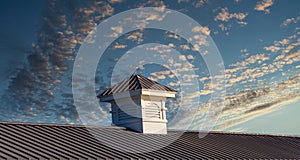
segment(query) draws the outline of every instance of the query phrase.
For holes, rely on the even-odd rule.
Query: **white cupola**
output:
[[[165,104],[166,98],[175,98],[176,91],[166,86],[160,84],[154,81],[144,77],[140,75],[133,75],[126,79],[115,85],[111,88],[106,90],[102,93],[97,96],[101,102],[107,102],[111,103],[112,121],[113,125],[125,127],[132,130],[143,133],[158,134],[167,134],[167,126],[166,111]]]

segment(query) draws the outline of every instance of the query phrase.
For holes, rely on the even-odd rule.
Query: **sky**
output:
[[[107,48],[98,62],[94,80],[96,88],[93,92],[100,93],[132,72],[137,73],[177,90],[176,98],[168,100],[168,127],[178,129],[186,128],[196,130],[202,129],[222,131],[273,134],[300,135],[300,128],[297,124],[300,120],[297,114],[300,110],[300,60],[300,29],[299,25],[300,17],[300,0],[260,0],[256,1],[236,0],[219,1],[209,0],[175,0],[165,1],[149,0],[139,1],[119,0],[97,1],[70,1],[32,0],[28,2],[16,0],[8,1],[0,1],[0,52],[2,57],[0,61],[0,121],[45,123],[103,125],[107,126],[111,124],[109,103],[100,103],[92,108],[93,104],[86,103],[83,112],[78,113],[78,108],[74,103],[72,88],[72,76],[74,63],[82,45],[90,41],[86,37],[93,34],[96,26],[117,14],[131,9],[147,7],[157,7],[157,12],[141,18],[147,22],[163,21],[166,15],[157,13],[163,13],[168,9],[180,12],[195,20],[200,26],[189,29],[187,24],[182,24],[183,29],[194,34],[189,40],[169,31],[158,29],[139,29],[124,34],[124,26],[125,22],[113,24],[104,36],[111,38],[117,38]],[[165,60],[173,70],[159,64],[142,64],[135,66],[123,66],[115,76],[113,72],[119,62],[127,62],[123,55],[131,55],[137,46],[145,46],[143,54],[137,55],[135,59],[143,58],[146,54],[158,55],[156,61]],[[223,61],[214,65],[221,65],[225,68],[223,76],[210,74],[210,68],[206,62],[206,57],[215,53],[205,52],[199,54],[205,46],[215,45]],[[223,97],[218,100],[211,98],[219,91]],[[150,43],[163,44],[162,46],[146,46]],[[190,107],[197,112],[190,113],[186,107]],[[178,56],[169,56],[176,51],[181,54]],[[198,45],[192,45],[189,41],[196,41]],[[181,120],[175,121],[176,115]],[[89,95],[81,96],[86,99]],[[184,125],[189,122],[189,126]]]

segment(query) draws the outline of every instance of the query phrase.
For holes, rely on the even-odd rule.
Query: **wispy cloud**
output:
[[[293,23],[296,24],[297,24],[300,19],[300,16],[296,17],[288,18],[282,22],[281,27],[285,27]]]
[[[267,51],[276,52],[280,50],[281,50],[281,48],[277,46],[268,46],[263,48]]]
[[[109,0],[109,3],[122,3],[124,1],[122,0]]]

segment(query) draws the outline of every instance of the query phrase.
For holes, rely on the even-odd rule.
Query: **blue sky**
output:
[[[166,8],[178,11],[191,17],[201,25],[199,32],[211,37],[218,48],[224,62],[226,77],[226,101],[223,112],[219,113],[218,120],[213,130],[235,131],[261,133],[300,135],[300,129],[295,122],[300,121],[296,113],[299,109],[300,75],[300,50],[300,31],[299,24],[300,18],[299,1],[269,0],[248,1],[242,0],[215,1],[211,0],[194,0],[160,1],[152,0],[135,2],[127,0],[89,1],[42,1],[34,0],[30,2],[16,1],[1,1],[0,30],[0,50],[2,57],[0,61],[0,93],[1,97],[0,114],[0,121],[14,121],[48,123],[59,123],[82,124],[73,103],[71,83],[73,63],[78,51],[85,37],[102,21],[118,13],[138,7],[158,7],[162,10]],[[199,91],[190,93],[191,97],[200,99],[201,103],[197,117],[190,128],[197,129],[207,121],[201,115],[205,110],[206,106],[213,103],[209,100],[212,93],[221,85],[211,83],[210,77],[203,59],[187,41],[169,32],[152,29],[139,30],[128,33],[122,33],[122,26],[112,26],[111,30],[122,36],[112,43],[99,62],[95,82],[98,89],[94,92],[101,92],[110,85],[111,70],[123,54],[136,46],[148,43],[160,43],[178,50],[182,55],[179,59],[187,60],[197,70],[193,78],[197,78],[199,85]],[[183,86],[174,75],[163,67],[158,65],[147,65],[137,69],[138,73],[178,90]],[[109,108],[108,104],[100,104],[100,108],[85,115],[89,119],[91,125],[110,125]],[[180,97],[178,93],[177,99],[169,101],[169,111],[168,115],[171,120],[176,113],[176,107],[178,107]],[[171,127],[181,128],[185,121],[184,119]],[[163,52],[164,48],[154,48],[158,52]],[[193,76],[185,76],[186,81]],[[282,117],[291,117],[286,119]]]

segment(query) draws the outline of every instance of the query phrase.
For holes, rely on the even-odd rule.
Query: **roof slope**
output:
[[[142,89],[150,89],[154,90],[163,91],[176,92],[176,90],[172,89],[157,82],[149,79],[140,75],[134,74],[128,78],[113,86],[113,87],[106,90],[97,96],[97,97],[101,97],[113,94],[114,93],[121,93],[121,92],[137,90]]]
[[[108,139],[111,144],[117,145],[123,143],[128,146],[141,146],[148,147],[149,142],[159,143],[175,134],[182,133],[181,131],[169,131],[167,135],[140,134],[118,127],[90,127],[59,125],[41,125],[9,123],[0,123],[0,159],[92,159],[222,159],[220,158],[229,159],[252,159],[256,158],[267,159],[271,159],[280,158],[285,159],[300,158],[300,137],[294,137],[277,136],[261,135],[233,134],[221,133],[209,133],[205,138],[198,138],[198,132],[184,132],[176,141],[161,149],[146,153],[135,153],[124,152],[108,146],[94,138],[93,134],[101,138]],[[123,142],[122,139],[128,140]]]

